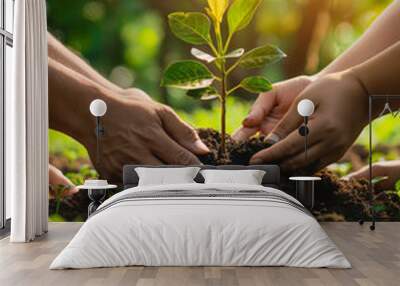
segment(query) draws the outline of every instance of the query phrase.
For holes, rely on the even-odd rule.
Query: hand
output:
[[[272,131],[279,138],[283,139],[271,147],[261,151],[253,156],[251,160],[252,165],[267,162],[279,162],[283,170],[291,171],[313,165],[312,171],[318,170],[341,158],[346,151],[353,143],[368,121],[368,97],[359,82],[350,71],[328,75],[313,82],[297,97],[284,117]],[[297,130],[304,119],[297,113],[297,103],[303,99],[309,99],[314,102],[316,109],[309,121],[308,152],[308,159],[306,163],[304,156],[304,139]]]
[[[101,140],[101,162],[96,161],[96,142],[94,132],[88,131],[91,136],[85,145],[96,168],[102,177],[114,182],[121,182],[122,170],[123,165],[131,163],[136,164],[152,165],[171,164],[183,165],[200,164],[200,160],[193,154],[207,154],[209,150],[199,137],[192,127],[180,119],[170,107],[160,104],[147,97],[135,96],[131,93],[124,96],[115,96],[107,101],[108,110],[102,121],[105,129],[105,134]]]
[[[372,178],[379,177],[389,177],[385,180],[379,182],[374,186],[375,190],[390,190],[395,188],[396,182],[400,180],[400,160],[393,161],[389,161],[376,163],[372,165]],[[369,179],[369,166],[366,166],[361,169],[346,176],[342,179],[353,179],[351,178],[358,179]]]
[[[54,188],[61,185],[67,187],[63,193],[62,195],[63,197],[67,196],[71,196],[79,191],[75,186],[68,178],[64,176],[62,172],[54,166],[50,164],[49,165],[49,177],[50,193],[50,197],[54,197]]]
[[[243,121],[243,126],[238,129],[233,135],[233,139],[239,141],[247,139],[258,132],[267,135],[275,126],[288,110],[290,106],[295,99],[309,84],[313,82],[316,77],[300,76],[273,85],[273,90],[269,92],[260,94],[247,117]]]

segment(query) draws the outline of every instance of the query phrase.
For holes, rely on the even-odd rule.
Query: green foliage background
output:
[[[205,0],[192,1],[176,0],[163,1],[159,0],[72,0],[66,1],[48,0],[48,29],[68,47],[85,59],[104,76],[124,88],[135,87],[141,88],[155,99],[170,105],[187,121],[197,127],[219,128],[219,112],[216,103],[202,103],[186,96],[178,90],[167,90],[160,88],[161,72],[168,62],[176,59],[189,58],[190,47],[173,38],[168,30],[166,16],[171,11],[197,11],[196,3],[204,8]],[[391,1],[387,0],[326,0],[330,2],[327,10],[329,17],[329,25],[321,40],[315,59],[308,59],[311,64],[302,68],[301,73],[316,73],[344,51],[355,41]],[[260,8],[252,25],[250,31],[241,32],[238,36],[244,45],[248,41],[252,47],[262,43],[272,43],[282,48],[291,57],[297,57],[292,48],[301,43],[301,27],[309,12],[309,6],[319,1],[311,0],[265,0]],[[52,156],[63,156],[69,163],[88,156],[86,150],[74,140],[58,132],[50,131],[50,152]],[[241,120],[247,113],[255,97],[244,93],[240,97],[229,98],[227,118],[229,133],[240,125]],[[378,121],[374,132],[376,141],[388,144],[398,144],[400,137],[399,122],[389,117]],[[290,70],[284,60],[261,72],[274,82],[284,79],[300,71]],[[366,144],[368,134],[364,132],[359,139],[359,143]],[[236,46],[242,46],[240,40]]]

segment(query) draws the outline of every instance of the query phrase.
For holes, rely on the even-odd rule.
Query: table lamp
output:
[[[305,206],[311,210],[314,206],[314,196],[315,182],[321,180],[321,178],[313,176],[296,176],[294,177],[290,177],[289,179],[296,182],[296,198]],[[300,116],[304,117],[304,123],[300,127],[298,131],[301,136],[305,137],[305,166],[308,166],[307,158],[308,142],[308,135],[310,131],[308,127],[308,122],[309,118],[314,112],[315,107],[312,101],[308,99],[303,99],[298,103],[297,110]]]
[[[307,99],[303,99],[298,103],[297,110],[300,116],[304,117],[304,122],[300,128],[299,129],[299,134],[304,137],[305,137],[305,160],[307,164],[307,160],[308,140],[308,135],[310,131],[308,127],[308,120],[309,118],[314,112],[315,107],[313,102],[311,100]]]
[[[100,163],[100,143],[101,136],[103,136],[105,132],[105,130],[101,123],[101,119],[105,114],[107,110],[107,105],[103,100],[99,99],[94,99],[91,103],[89,108],[92,115],[96,117],[96,127],[95,131],[96,137],[96,148],[97,152],[96,161],[98,163]]]

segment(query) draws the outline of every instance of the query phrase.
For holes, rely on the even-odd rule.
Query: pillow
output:
[[[266,172],[261,170],[203,170],[199,173],[205,178],[205,184],[216,183],[230,183],[239,184],[258,185],[262,185],[262,180]]]
[[[154,168],[138,167],[134,169],[138,175],[139,179],[138,186],[159,185],[172,184],[176,184],[195,183],[194,179],[201,168],[197,167],[193,167],[171,168]]]

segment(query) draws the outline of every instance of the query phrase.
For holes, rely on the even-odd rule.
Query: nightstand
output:
[[[106,196],[108,188],[109,189],[113,189],[117,188],[117,185],[109,185],[111,184],[102,185],[84,184],[86,185],[77,186],[78,189],[84,189],[88,190],[88,196],[91,201],[91,202],[88,207],[88,216],[89,218],[92,213],[94,213],[104,200]]]
[[[290,177],[289,180],[297,182],[296,183],[296,199],[297,199],[306,207],[310,209],[314,208],[314,198],[315,182],[319,181],[322,179],[320,177],[304,176],[302,177]]]

